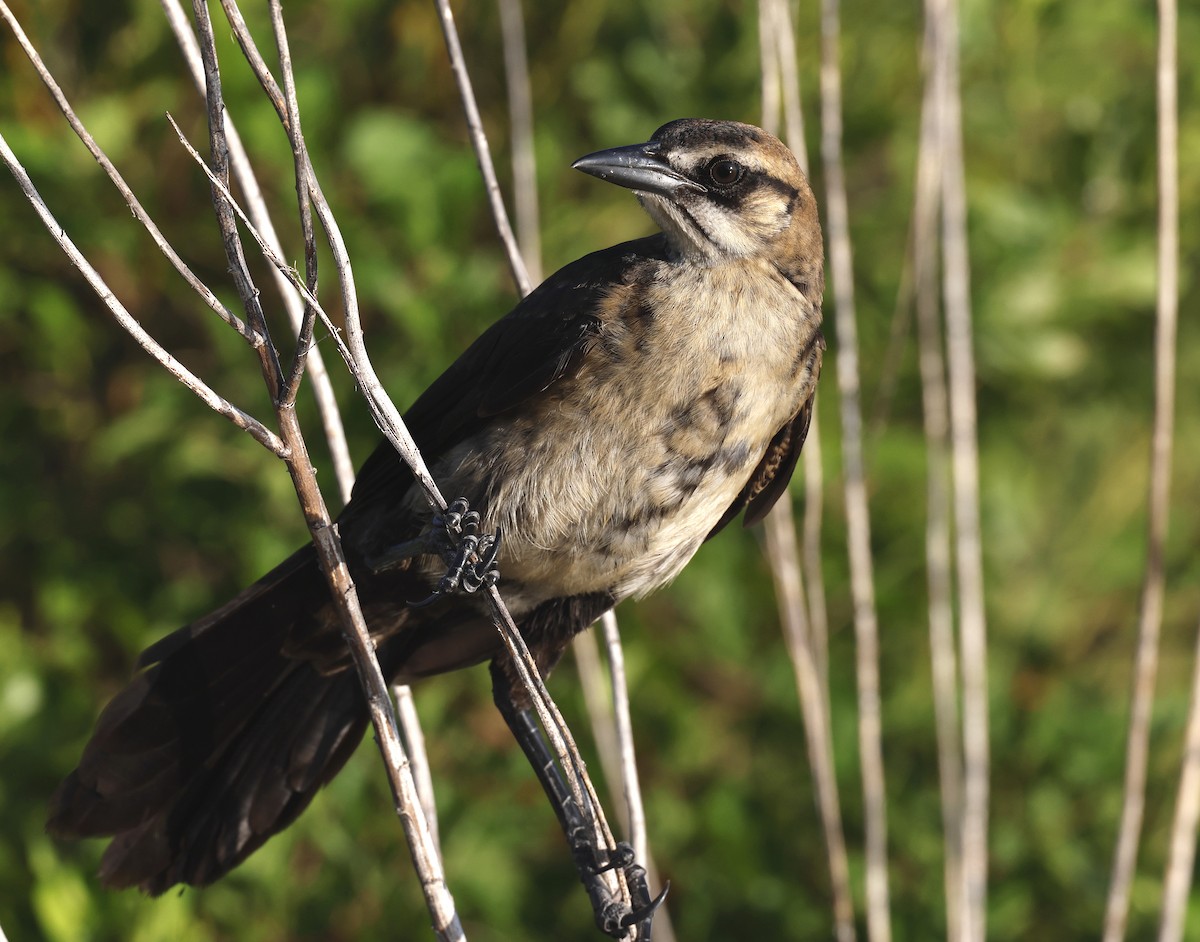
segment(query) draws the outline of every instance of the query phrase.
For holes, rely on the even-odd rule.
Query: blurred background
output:
[[[1155,268],[1155,10],[1151,3],[967,0],[961,11],[963,110],[976,349],[992,734],[989,934],[996,939],[1093,939],[1100,933],[1119,810],[1136,612],[1145,554],[1145,499],[1152,407]],[[103,844],[58,845],[43,833],[47,795],[74,764],[100,707],[128,678],[140,649],[225,600],[307,539],[284,468],[169,378],[118,327],[71,269],[5,174],[0,192],[0,922],[10,939],[235,940],[428,938],[428,920],[375,751],[366,745],[298,823],[215,887],[154,898],[100,891],[94,875]],[[620,610],[650,835],[680,939],[830,937],[829,880],[793,683],[758,532],[732,529],[707,545],[670,590]],[[306,139],[353,258],[372,357],[401,409],[516,297],[491,224],[432,2],[287,3]],[[850,0],[843,7],[842,84],[879,618],[894,938],[944,937],[942,850],[924,573],[925,456],[914,330],[894,326],[909,233],[921,88],[919,4]],[[546,272],[586,252],[652,230],[631,197],[569,170],[572,159],[598,148],[640,141],[675,116],[760,120],[757,7],[748,1],[525,3]],[[416,690],[435,780],[448,878],[470,939],[599,939],[547,803],[493,707],[484,669],[423,682]],[[169,111],[198,146],[206,141],[203,114],[157,3],[42,0],[12,6],[83,118],[181,254],[229,303],[234,301],[204,181],[165,122]],[[7,30],[0,33],[0,127],[65,227],[144,326],[221,393],[262,417],[269,413],[254,357],[176,278],[69,130]],[[1200,236],[1200,70],[1200,8],[1185,3],[1180,22],[1182,317],[1166,613],[1142,846],[1129,937],[1148,938],[1157,918],[1200,605],[1200,334],[1195,317]],[[862,820],[832,323],[820,404],[827,494],[824,562],[830,611],[832,727],[856,900],[862,902]],[[290,151],[214,9],[228,99],[295,259]],[[455,9],[503,186],[510,180],[508,117],[497,6],[470,0]],[[818,10],[801,3],[797,32],[810,154],[817,154]],[[326,344],[356,460],[367,456],[378,434]],[[572,663],[564,663],[550,685],[581,740],[590,739]],[[336,507],[336,489],[314,420],[312,442]],[[243,10],[265,49],[270,43],[261,8]],[[1189,937],[1200,937],[1200,900],[1194,901]]]

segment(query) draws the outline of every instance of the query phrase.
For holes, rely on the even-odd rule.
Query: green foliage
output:
[[[964,4],[962,65],[979,403],[994,758],[989,926],[994,939],[1097,937],[1119,806],[1135,610],[1144,556],[1144,498],[1152,398],[1155,219],[1154,13],[1150,4],[1022,0]],[[0,184],[0,425],[0,922],[12,939],[426,939],[427,919],[373,749],[366,746],[294,827],[215,887],[152,899],[97,888],[98,843],[58,844],[43,834],[46,798],[75,761],[99,707],[127,678],[140,648],[226,599],[306,538],[283,467],[166,377],[122,334],[64,262],[12,185]],[[819,938],[829,933],[828,880],[792,679],[756,534],[732,530],[706,546],[671,590],[621,612],[652,839],[681,938]],[[373,356],[402,407],[515,298],[494,236],[431,3],[302,3],[286,5],[307,139],[351,251]],[[908,233],[921,81],[919,8],[868,0],[844,9],[845,139],[867,414],[885,416],[868,440],[879,603],[895,935],[919,941],[944,933],[940,829],[924,593],[924,469],[919,380],[910,336],[890,400],[880,384]],[[547,269],[650,228],[631,200],[568,171],[570,159],[596,148],[644,139],[663,121],[684,115],[757,119],[757,9],[751,4],[595,1],[526,9]],[[478,671],[423,683],[418,692],[436,780],[450,884],[472,940],[597,938],[550,812],[491,705],[485,676]],[[204,141],[203,113],[155,4],[47,0],[19,12],[93,132],[188,262],[230,300],[206,187],[162,117],[168,110],[194,141]],[[252,355],[176,280],[56,113],[7,33],[0,125],[56,213],[135,315],[190,367],[245,409],[267,413]],[[1180,391],[1164,646],[1144,844],[1130,936],[1145,939],[1156,923],[1199,607],[1200,470],[1200,337],[1185,316],[1179,342]],[[856,892],[861,898],[862,836],[848,583],[840,500],[834,356],[828,356],[821,404],[828,492],[826,537],[834,743]],[[218,22],[227,98],[281,222],[291,217],[291,158],[275,118]],[[501,180],[507,181],[508,132],[497,10],[476,3],[457,12]],[[1183,307],[1194,311],[1200,223],[1196,57],[1181,55]],[[804,3],[798,32],[810,151],[816,155],[817,9]],[[332,362],[356,455],[365,457],[376,435],[349,382]],[[577,732],[587,725],[569,665],[552,684]],[[1200,48],[1200,13],[1183,4],[1180,50]],[[245,10],[265,50],[271,43],[262,8]],[[301,257],[297,233],[284,227],[288,257]]]

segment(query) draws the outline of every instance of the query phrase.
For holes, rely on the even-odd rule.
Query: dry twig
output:
[[[319,347],[313,346],[307,355],[306,374],[312,385],[343,503],[349,500],[355,474],[336,397]],[[250,161],[232,118],[227,111],[225,122],[232,171],[242,191],[250,219],[277,255],[282,257],[283,250]],[[204,96],[204,76],[198,43],[188,17],[177,0],[160,0],[162,8],[187,65],[194,84],[200,95]],[[271,273],[295,334],[300,335],[304,304],[285,276],[272,267]]]
[[[984,610],[975,383],[966,222],[966,203],[958,67],[957,0],[940,0],[938,9],[940,97],[943,243],[951,455],[963,694],[964,777],[963,804],[964,939],[981,942],[985,935],[987,888],[987,849],[990,751],[989,744],[986,619]]]
[[[517,235],[530,286],[542,281],[539,212],[533,130],[533,113],[532,92],[528,67],[525,28],[520,0],[499,0],[499,6],[510,120],[513,186],[513,202],[515,207]]]
[[[1174,819],[1172,825],[1169,859],[1164,880],[1164,896],[1158,941],[1163,942],[1183,942],[1190,892],[1193,882],[1197,829],[1200,819],[1200,638],[1198,636],[1194,666],[1190,708],[1184,750],[1184,759],[1179,781]]]
[[[399,738],[393,709],[338,538],[319,490],[292,403],[293,388],[272,352],[261,356],[264,377],[275,401],[282,434],[293,450],[289,469],[335,603],[346,629],[346,637],[360,677],[393,793],[436,932],[445,940],[464,937],[419,800],[410,767]],[[224,129],[224,106],[211,24],[205,0],[194,0],[193,4],[205,73],[213,170],[214,205],[233,277],[252,324],[267,332],[256,289],[246,269],[233,209],[235,205],[227,190],[228,152]],[[286,128],[295,156],[298,194],[303,218],[312,170],[299,128],[298,110],[293,96],[289,101]],[[313,232],[310,224],[305,229],[309,277],[315,281]],[[317,303],[305,284],[307,330],[301,329],[301,340],[310,331]],[[287,89],[293,88],[286,44],[278,49]],[[277,38],[284,35],[281,8],[276,3],[270,11]],[[302,368],[303,348],[297,353],[297,368]]]
[[[218,213],[231,269],[248,316],[244,326],[236,319],[225,319],[249,340],[259,356],[264,375],[277,406],[278,436],[218,397],[178,364],[127,314],[60,229],[5,143],[4,157],[36,209],[69,256],[135,339],[169,370],[217,411],[230,417],[285,460],[312,529],[313,537],[333,589],[333,597],[348,624],[353,623],[358,644],[351,644],[367,690],[367,700],[389,768],[397,803],[409,836],[429,843],[419,812],[414,817],[415,791],[396,733],[387,695],[329,516],[323,504],[292,405],[295,383],[291,381],[302,368],[306,344],[302,344],[293,370],[286,378],[270,338],[255,288],[245,268],[239,238],[223,178],[228,168],[220,83],[206,5],[199,1],[195,6],[209,103],[210,133],[214,164],[214,206]],[[421,852],[415,852],[436,928],[444,939],[463,938],[435,855],[429,858],[433,867],[425,869]],[[78,134],[82,129],[60,92],[56,98]],[[23,35],[6,5],[0,4],[0,12],[18,35]],[[135,209],[135,214],[153,236],[157,232],[146,216]],[[207,288],[198,286],[201,296],[212,297]],[[124,192],[129,192],[118,179],[113,179]],[[106,158],[96,157],[109,170]],[[88,141],[85,130],[79,135]]]
[[[950,487],[949,483],[949,419],[942,332],[939,314],[938,263],[941,162],[940,94],[941,70],[944,60],[937,45],[946,38],[938,32],[937,0],[927,0],[924,48],[925,84],[922,105],[911,245],[919,341],[919,356],[927,462],[926,556],[931,661],[943,828],[944,868],[948,939],[962,939],[964,892],[962,861],[962,751],[958,709],[959,687],[952,604]]]
[[[1179,197],[1178,193],[1177,14],[1175,0],[1159,0],[1159,34],[1157,76],[1158,140],[1158,273],[1155,345],[1155,398],[1148,493],[1147,556],[1139,608],[1137,645],[1132,686],[1130,723],[1127,740],[1124,797],[1105,920],[1104,942],[1117,942],[1124,938],[1144,808],[1151,717],[1157,669],[1165,584],[1164,556],[1169,514],[1169,495],[1175,401],[1176,340],[1178,312]],[[1169,928],[1164,914],[1163,932]]]
[[[767,557],[771,568],[780,616],[795,674],[818,812],[821,819],[832,888],[835,935],[839,942],[851,942],[856,936],[848,863],[835,775],[826,678],[824,637],[816,641],[806,600],[790,494],[785,492],[765,520]],[[760,36],[763,71],[763,111],[765,128],[777,123],[773,108],[778,109],[780,83],[785,104],[785,139],[807,174],[808,164],[800,105],[798,69],[792,22],[785,0],[764,0],[760,5]],[[805,451],[814,444],[818,434],[811,427]]]
[[[781,500],[766,519],[767,553],[775,586],[775,592],[798,690],[817,807],[821,821],[828,860],[833,901],[835,938],[840,942],[854,942],[856,935],[848,860],[844,837],[833,757],[832,735],[827,701],[808,621],[790,501]]]
[[[508,219],[486,136],[448,0],[436,0],[437,6],[453,74],[459,91],[473,146],[484,183],[495,226],[504,245],[514,280],[522,297],[531,291],[531,283]]]
[[[277,435],[252,416],[218,395],[155,341],[120,302],[66,233],[44,201],[5,139],[0,134],[0,156],[47,230],[119,323],[167,372],[198,396],[206,405],[244,430],[275,455],[282,458],[288,454],[288,447]],[[0,14],[15,27],[7,4],[0,0]]]
[[[871,559],[869,513],[862,448],[862,431],[852,259],[841,147],[840,18],[838,0],[822,0],[821,112],[822,116],[822,152],[827,188],[828,237],[835,299],[835,320],[838,340],[837,369],[843,428],[843,454],[847,521],[857,654],[859,732],[866,824],[866,890],[868,930],[872,942],[889,942],[891,937],[887,860],[886,801],[882,753],[878,655],[878,632]]]

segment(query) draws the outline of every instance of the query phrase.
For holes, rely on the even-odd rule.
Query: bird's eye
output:
[[[708,169],[709,178],[717,187],[729,187],[737,183],[742,177],[744,173],[744,167],[738,162],[728,158],[722,158],[713,162]]]

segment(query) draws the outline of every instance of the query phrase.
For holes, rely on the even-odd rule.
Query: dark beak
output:
[[[675,171],[659,153],[659,145],[653,142],[649,143],[623,146],[597,152],[580,158],[572,164],[573,168],[607,181],[636,191],[671,197],[683,188],[703,192],[707,189]]]

